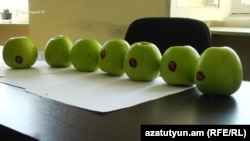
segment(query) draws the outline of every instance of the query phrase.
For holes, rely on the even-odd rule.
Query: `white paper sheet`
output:
[[[140,103],[159,98],[164,96],[182,91],[188,88],[187,87],[183,88],[179,87],[171,87],[165,84],[160,78],[152,82],[138,82],[132,81],[124,77],[114,78],[106,75],[102,75],[98,73],[96,73],[91,76],[83,79],[75,79],[75,81],[70,81],[66,83],[55,86],[48,86],[36,87],[28,88],[27,91],[45,97],[66,103],[72,105],[90,110],[101,112],[107,112],[128,107],[136,105]]]
[[[16,70],[7,69],[5,74],[11,74],[4,77],[0,78],[0,82],[5,83],[24,88],[27,92],[31,93],[54,100],[74,106],[94,111],[101,112],[108,112],[125,108],[129,107],[145,102],[159,98],[186,90],[192,87],[177,87],[169,86],[165,83],[161,77],[151,82],[139,82],[130,80],[126,75],[116,77],[108,75],[100,70],[93,72],[80,72],[72,67],[66,68],[59,68],[58,70],[48,71],[44,71],[48,66],[44,63],[34,67],[40,73],[35,73],[29,69],[21,70],[20,73],[12,74]]]

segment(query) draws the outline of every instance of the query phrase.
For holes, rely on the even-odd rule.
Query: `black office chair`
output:
[[[204,22],[198,20],[187,18],[183,18],[155,17],[146,17],[148,18],[144,18],[138,19],[132,22],[129,26],[127,31],[125,35],[125,40],[126,40],[131,44],[132,44],[139,41],[147,41],[152,42],[157,45],[162,54],[164,53],[167,48],[171,46],[182,45],[190,45],[194,47],[200,54],[207,48],[212,45],[212,40],[209,28],[208,27]]]

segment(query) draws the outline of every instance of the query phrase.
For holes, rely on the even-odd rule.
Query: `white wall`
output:
[[[155,1],[151,0],[106,0],[105,1],[99,0],[75,0],[71,1],[65,0],[30,0],[30,11],[34,11],[34,13],[30,15],[30,35],[32,39],[36,42],[40,50],[44,50],[45,45],[48,39],[53,36],[60,34],[64,34],[69,36],[74,41],[79,38],[94,38],[102,43],[107,40],[111,38],[123,38],[129,24],[134,20],[138,18],[144,17],[157,16],[166,16],[166,0],[159,0]]]

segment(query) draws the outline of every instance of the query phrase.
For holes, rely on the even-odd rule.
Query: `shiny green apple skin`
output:
[[[232,95],[241,85],[243,78],[243,70],[242,66],[241,61],[238,55],[232,48],[228,47],[224,46],[226,47],[212,47],[208,48],[202,53],[197,66],[195,83],[199,91],[200,90],[203,94],[222,95]]]
[[[123,39],[112,39],[108,40],[104,43],[102,48],[101,49],[98,59],[98,64],[100,69],[105,72],[111,75],[118,76],[120,76],[124,74],[123,62],[124,60],[125,55],[128,51],[130,47],[129,43]]]
[[[49,66],[50,65],[52,67],[68,67],[71,65],[70,54],[71,49],[73,45],[73,43],[71,39],[68,36],[64,35],[58,35],[49,39],[45,47],[45,60]]]
[[[98,63],[98,57],[102,46],[97,40],[93,39],[78,39],[74,44],[71,50],[70,57],[73,65],[77,70],[85,72],[91,72],[95,71],[99,68]]]
[[[3,49],[3,59],[5,63],[5,64],[14,69],[23,69],[31,67],[36,61],[38,56],[38,50],[35,44],[29,37],[21,36],[19,37],[13,37],[8,39],[5,43]]]
[[[183,85],[185,86],[194,85],[195,81],[195,77],[194,79],[197,64],[200,56],[196,49],[191,46],[187,45],[183,46],[172,46],[168,48],[167,48],[162,57],[161,63],[160,66],[160,73],[164,81],[169,85]]]
[[[136,81],[152,81],[158,77],[159,75],[159,71],[161,58],[162,56],[157,46],[151,42],[141,41],[142,42],[137,42],[131,45],[131,47],[127,54],[126,54],[124,62],[124,68],[126,73],[129,78],[130,79]]]

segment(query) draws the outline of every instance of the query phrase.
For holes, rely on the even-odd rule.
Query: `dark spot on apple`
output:
[[[205,78],[205,76],[203,72],[199,71],[196,73],[196,79],[199,81],[203,81]]]
[[[24,59],[20,56],[16,56],[15,59],[16,63],[21,64],[22,64],[23,60]]]
[[[129,61],[129,63],[132,68],[136,68],[137,64],[137,62],[135,58],[130,58]]]
[[[102,59],[104,59],[106,55],[106,51],[104,50],[100,52],[102,53],[100,55]]]
[[[168,65],[169,70],[172,72],[174,72],[176,70],[177,66],[176,62],[174,61],[170,61]]]

